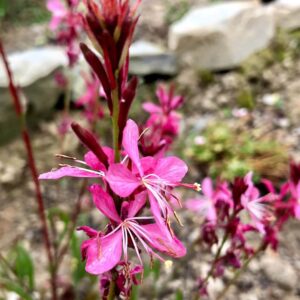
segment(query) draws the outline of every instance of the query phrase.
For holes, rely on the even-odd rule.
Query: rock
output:
[[[287,113],[292,123],[296,125],[299,124],[300,114],[300,109],[299,105],[300,97],[300,80],[297,80],[293,82],[288,86],[287,91],[285,102],[287,109]]]
[[[272,9],[275,17],[276,25],[281,28],[288,30],[294,30],[300,28],[300,0],[278,0],[272,5]]]
[[[297,274],[295,270],[292,266],[288,261],[283,260],[277,255],[268,253],[267,255],[263,257],[261,263],[262,269],[265,274],[268,278],[270,280],[277,284],[282,288],[288,290],[292,290],[297,287],[298,282],[297,278]]]
[[[130,57],[131,61],[130,68],[130,73],[135,75],[144,76],[154,74],[167,75],[171,76],[177,74],[177,66],[176,59],[175,55],[167,51],[161,47],[157,45],[144,40],[140,40],[132,44],[130,51]]]
[[[67,65],[67,59],[64,51],[62,48],[50,46],[45,47],[33,49],[18,53],[15,53],[9,56],[8,59],[16,84],[21,87],[26,87],[31,85],[37,81],[50,75],[56,69]],[[0,62],[0,87],[5,89],[8,85],[8,80],[5,72],[4,67],[2,62]]]
[[[31,122],[36,119],[45,117],[50,115],[61,91],[54,79],[54,72],[59,69],[67,65],[67,59],[65,53],[61,48],[53,47],[44,47],[13,54],[8,57],[11,69],[16,83],[22,90],[26,99],[26,103],[27,119]],[[0,133],[0,144],[15,136],[18,132],[19,128],[8,87],[8,83],[5,70],[3,69],[3,65],[0,61]]]
[[[223,3],[192,9],[180,20],[172,25],[169,32],[169,48],[177,52],[183,63],[197,69],[217,70],[230,69],[240,65],[244,60],[257,51],[267,47],[275,32],[275,27],[273,17],[265,7],[256,3],[235,1],[233,2]]]
[[[20,183],[26,162],[22,159],[17,156],[12,157],[7,155],[6,159],[1,160],[0,163],[0,184],[7,185],[16,185]]]

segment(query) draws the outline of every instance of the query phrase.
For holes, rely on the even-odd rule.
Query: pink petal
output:
[[[135,189],[141,185],[141,183],[124,165],[120,164],[114,164],[112,165],[111,165],[108,172],[106,176],[106,179],[110,186],[113,191],[118,195],[122,197],[128,197]]]
[[[134,200],[129,203],[128,214],[128,218],[132,218],[132,217],[136,216],[137,213],[145,206],[147,199],[147,193],[145,192],[143,192],[136,195]]]
[[[145,157],[141,159],[141,161],[142,169],[145,171],[143,172],[149,174],[150,172],[153,173],[154,171],[155,166],[157,162],[157,160],[155,158],[151,157],[147,156],[149,157]]]
[[[100,162],[100,161],[92,151],[90,151],[86,153],[84,157],[84,161],[88,164],[88,166],[95,170],[100,171],[106,171],[106,169],[102,162]]]
[[[122,222],[116,210],[116,209],[114,201],[110,195],[104,191],[100,185],[95,184],[90,187],[90,191],[92,194],[94,203],[97,208],[107,217],[112,220],[113,220],[118,223]]]
[[[186,174],[188,170],[186,163],[176,157],[166,157],[168,158],[163,158],[158,160],[154,173],[164,180],[166,180],[171,183],[177,183],[181,181]]]
[[[51,172],[41,174],[39,177],[40,180],[49,180],[47,179],[54,180],[59,179],[65,177],[69,177],[88,178],[99,178],[100,176],[101,175],[97,174],[91,172],[85,171],[76,167],[70,167],[72,166],[68,167],[63,167]]]
[[[98,232],[92,228],[88,226],[80,226],[82,227],[78,227],[77,230],[80,231],[84,231],[87,235],[88,237],[93,238],[97,236],[98,234]]]
[[[165,253],[168,255],[176,258],[185,256],[186,254],[186,249],[182,243],[175,236],[171,236],[171,234],[164,234],[164,231],[161,230],[161,227],[156,224],[149,224],[147,225],[142,225],[143,228],[148,234],[151,238],[150,244],[155,248],[161,252]]]
[[[129,119],[124,130],[123,137],[123,146],[126,152],[135,165],[139,172],[142,177],[143,173],[143,172],[139,156],[138,142],[139,140],[139,131],[138,127],[135,122]]]
[[[203,208],[207,206],[206,201],[205,203],[205,198],[200,198],[199,196],[199,198],[187,200],[185,204],[185,207],[190,210],[193,211],[198,212],[203,210]]]
[[[213,183],[211,179],[209,178],[205,178],[202,183],[202,190],[204,195],[209,198],[213,198],[213,192],[214,194],[213,187]]]
[[[104,237],[98,239],[94,239],[92,243],[89,246],[86,252],[87,261],[86,264],[86,271],[91,274],[95,275],[99,275],[104,273],[114,268],[120,261],[122,253],[122,233],[120,230],[106,238]]]
[[[158,106],[152,103],[148,102],[143,104],[143,109],[147,112],[151,114],[156,113],[160,113],[161,115],[162,111],[161,108]]]
[[[295,219],[296,218],[300,220],[300,204],[297,203],[294,208]]]

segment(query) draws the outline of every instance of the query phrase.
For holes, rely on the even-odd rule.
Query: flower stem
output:
[[[53,257],[51,249],[51,245],[47,223],[46,218],[45,209],[40,186],[38,178],[38,173],[36,167],[33,151],[29,134],[26,124],[25,115],[23,111],[19,95],[19,92],[14,82],[11,70],[9,66],[7,58],[1,39],[0,40],[0,52],[9,81],[9,86],[10,92],[15,109],[16,114],[19,119],[23,142],[27,153],[27,157],[29,165],[31,172],[32,179],[34,183],[35,189],[36,199],[38,207],[38,212],[42,228],[45,248],[46,249],[51,276],[51,281],[52,299],[57,300],[56,274],[53,269]]]
[[[113,114],[112,118],[113,130],[113,145],[115,156],[115,161],[116,163],[120,161],[119,141],[119,126],[118,122],[119,116],[119,103],[118,90],[116,89],[112,91],[113,107]]]
[[[243,266],[238,270],[235,273],[233,277],[228,283],[221,293],[220,293],[216,299],[216,300],[220,300],[223,299],[231,286],[236,283],[239,278],[246,270],[253,259],[257,257],[260,252],[265,248],[265,244],[263,243],[255,252],[254,254],[245,261]]]
[[[108,298],[106,299],[110,300],[114,300],[115,298],[115,292],[116,284],[114,279],[112,279],[110,283],[109,290]]]

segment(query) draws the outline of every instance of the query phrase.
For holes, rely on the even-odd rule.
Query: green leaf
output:
[[[85,277],[87,275],[85,271],[85,265],[81,258],[80,243],[79,239],[78,238],[74,232],[71,241],[71,251],[73,259],[73,264],[74,262],[72,275],[75,286],[79,283],[81,279]]]
[[[15,270],[17,275],[22,282],[27,283],[30,289],[33,290],[34,288],[34,268],[33,261],[30,255],[26,249],[20,245],[19,244],[16,248]]]
[[[6,0],[0,0],[0,18],[4,17],[6,13]]]
[[[5,280],[0,280],[1,285],[7,290],[13,292],[17,294],[21,297],[22,300],[33,300],[32,296],[28,293],[18,284],[14,282]]]
[[[183,294],[181,290],[178,289],[175,296],[175,300],[183,300],[184,298],[183,299]]]

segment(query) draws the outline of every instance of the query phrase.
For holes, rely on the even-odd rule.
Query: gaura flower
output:
[[[271,207],[268,205],[270,201],[272,201],[274,197],[267,195],[263,197],[260,197],[258,189],[254,185],[252,181],[252,177],[253,173],[249,172],[245,177],[244,180],[248,187],[244,194],[242,194],[241,199],[241,204],[244,209],[248,212],[253,223],[257,230],[263,234],[265,234],[265,223],[272,218],[272,214]]]
[[[171,86],[168,92],[161,84],[157,90],[157,97],[159,100],[160,105],[156,105],[150,102],[145,103],[143,106],[144,110],[150,113],[150,117],[147,122],[146,126],[152,128],[150,127],[157,128],[161,128],[164,134],[168,134],[176,136],[178,134],[179,128],[180,115],[174,111],[182,105],[183,101],[183,96],[174,96],[174,86]]]
[[[209,178],[205,178],[202,183],[202,186],[203,196],[198,197],[194,199],[187,200],[185,204],[185,205],[188,209],[199,213],[204,216],[207,220],[213,224],[215,224],[217,220],[217,214],[215,205],[216,205],[218,199],[217,198],[217,193],[214,191],[213,186],[212,180]]]
[[[124,163],[114,164],[110,165],[106,178],[112,190],[118,195],[125,198],[131,195],[137,188],[142,188],[147,190],[150,202],[152,212],[158,222],[162,215],[165,220],[168,220],[169,213],[174,213],[174,211],[171,207],[168,200],[170,197],[176,198],[171,192],[172,188],[180,186],[189,187],[199,191],[199,187],[197,184],[191,185],[180,183],[186,174],[188,169],[185,163],[176,157],[169,157],[158,159],[151,157],[147,157],[140,159],[138,146],[139,136],[139,131],[137,126],[134,121],[128,119],[123,135],[123,147],[127,155],[131,160],[133,164],[133,168],[130,170]]]
[[[154,223],[148,223],[153,221],[153,217],[136,217],[137,214],[145,204],[146,200],[146,193],[141,193],[135,196],[134,200],[129,202],[123,202],[122,209],[125,213],[122,217],[118,214],[113,200],[110,195],[105,192],[99,185],[93,185],[90,189],[93,196],[95,206],[108,218],[115,224],[113,229],[109,232],[105,234],[99,233],[92,229],[86,226],[78,229],[85,231],[90,238],[82,244],[82,253],[84,258],[86,258],[86,271],[91,274],[98,275],[113,269],[121,260],[123,255],[124,262],[128,263],[128,248],[132,247],[135,251],[141,265],[143,264],[140,254],[140,248],[144,249],[151,259],[155,257],[163,261],[165,260],[158,254],[154,252],[153,248],[172,257],[183,257],[186,253],[186,249],[178,239],[170,234],[166,234],[167,231],[161,229],[161,227]]]
[[[73,157],[66,156],[62,155],[56,155],[60,158],[64,158],[78,164],[78,166],[67,165],[65,164],[61,165],[61,168],[40,175],[38,179],[59,179],[68,176],[68,177],[91,178],[104,178],[107,168],[109,164],[114,162],[114,154],[112,149],[108,147],[102,147],[93,135],[93,134],[86,130],[76,123],[72,123],[71,127],[81,141],[90,151],[86,153],[83,160],[79,160]]]

